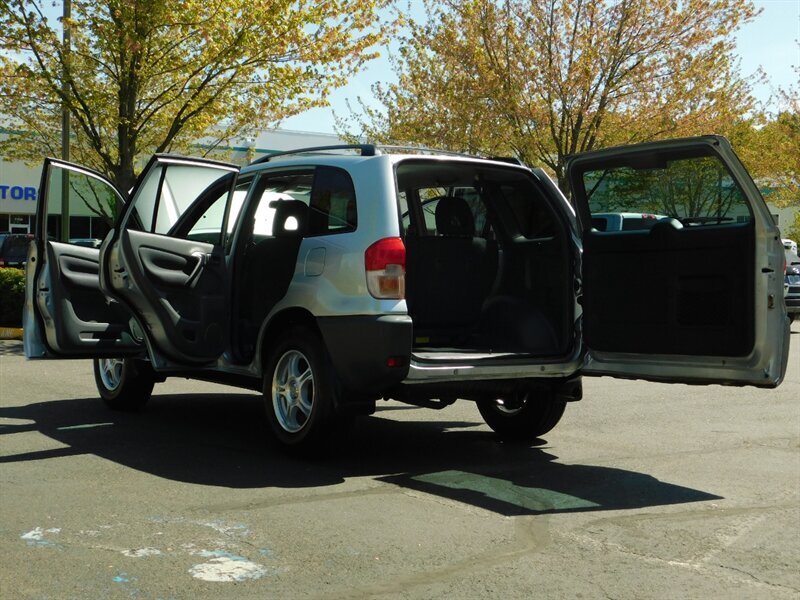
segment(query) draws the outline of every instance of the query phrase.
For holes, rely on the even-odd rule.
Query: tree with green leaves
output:
[[[131,188],[143,156],[158,152],[186,152],[200,139],[207,141],[207,151],[228,140],[315,106],[324,105],[331,90],[341,85],[375,54],[373,48],[385,38],[387,29],[378,12],[389,0],[226,0],[214,3],[195,0],[72,0],[71,18],[65,23],[53,23],[52,10],[60,10],[44,0],[5,0],[0,3],[0,127],[16,132],[0,141],[0,153],[7,158],[37,161],[46,155],[60,155],[61,108],[66,105],[73,123],[72,158],[109,176],[120,189]],[[71,44],[62,43],[61,26],[70,28]]]
[[[736,28],[756,14],[751,2],[743,0],[498,0],[426,0],[427,20],[409,23],[395,60],[398,82],[373,88],[381,106],[377,108],[362,104],[361,112],[340,123],[340,127],[385,143],[415,143],[489,155],[512,154],[528,164],[545,167],[554,174],[561,189],[568,194],[565,166],[568,155],[606,146],[701,133],[725,133],[725,127],[740,120],[754,106],[747,82],[738,76],[732,53]]]

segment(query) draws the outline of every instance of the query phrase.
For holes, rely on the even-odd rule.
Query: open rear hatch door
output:
[[[584,373],[670,382],[713,383],[775,387],[782,381],[788,359],[789,327],[781,297],[783,253],[779,232],[753,180],[723,137],[709,136],[614,148],[575,156],[569,163],[568,172],[581,225],[583,242],[582,325],[586,356]],[[625,214],[620,226],[602,231],[592,225],[592,215]]]

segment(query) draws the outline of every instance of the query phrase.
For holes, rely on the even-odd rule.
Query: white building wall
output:
[[[0,158],[0,231],[8,230],[16,224],[19,230],[29,231],[30,216],[35,213],[37,189],[38,190],[41,168],[32,168],[19,161],[6,161]]]
[[[0,157],[0,231],[14,230],[33,233],[33,216],[35,212],[37,191],[40,184],[41,166],[31,167],[19,161],[9,161]],[[335,135],[275,129],[262,131],[255,137],[230,140],[229,146],[217,147],[222,151],[229,151],[231,160],[240,163],[245,163],[252,159],[276,152],[308,147],[341,144],[342,140]]]

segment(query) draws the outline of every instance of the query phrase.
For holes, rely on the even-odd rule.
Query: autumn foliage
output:
[[[365,106],[343,126],[378,141],[397,143],[407,142],[491,155],[514,155],[529,164],[546,167],[555,175],[561,188],[568,191],[564,168],[567,155],[600,147],[702,133],[723,133],[754,107],[747,83],[738,76],[732,57],[733,34],[742,23],[755,16],[753,5],[743,0],[499,0],[426,0],[428,19],[409,23],[396,64],[398,83],[374,87],[382,108]]]

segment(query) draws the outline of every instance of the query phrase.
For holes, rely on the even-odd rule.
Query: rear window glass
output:
[[[696,156],[671,160],[654,159],[649,163],[615,165],[607,168],[587,171],[582,174],[584,189],[592,216],[592,226],[601,231],[622,231],[650,229],[661,219],[676,219],[684,226],[732,225],[750,222],[752,218],[749,205],[744,193],[720,159],[715,156]]]
[[[0,237],[0,252],[6,255],[11,255],[18,254],[23,255],[26,253],[29,240],[29,236],[21,236],[14,235],[8,236]]]

